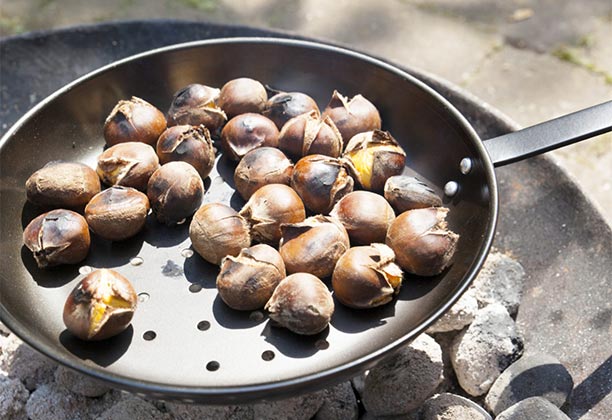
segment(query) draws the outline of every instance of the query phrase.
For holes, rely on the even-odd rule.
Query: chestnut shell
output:
[[[287,121],[297,116],[311,111],[315,111],[317,116],[321,114],[315,101],[309,95],[299,92],[280,92],[268,99],[266,106],[263,114],[274,122],[280,131]]]
[[[247,113],[260,113],[264,111],[268,98],[266,88],[259,82],[250,78],[243,77],[231,80],[224,84],[219,94],[218,104],[230,119],[237,115]]]
[[[291,158],[295,160],[311,154],[320,154],[333,157],[337,157],[342,153],[343,145],[343,141],[341,135],[329,117],[321,118],[317,110],[313,110],[308,113],[302,114],[287,121],[279,133],[278,147]]]
[[[167,113],[168,126],[181,125],[189,125],[196,126],[203,124],[211,133],[215,133],[225,122],[227,117],[223,110],[216,103],[220,93],[219,89],[195,83],[184,87],[176,92],[174,96],[170,107]]]
[[[226,124],[221,133],[221,142],[223,149],[230,159],[238,162],[245,154],[254,149],[262,146],[275,147],[278,145],[278,141],[279,131],[273,122],[269,119],[262,115],[253,113],[249,113],[239,115],[233,118]]]
[[[381,128],[381,120],[380,115],[376,107],[366,98],[359,94],[350,99],[341,95],[338,91],[334,91],[330,101],[323,113],[323,117],[329,117],[334,123],[341,135],[343,140],[347,142],[358,133],[370,131]]]
[[[178,125],[170,127],[163,132],[159,138],[156,147],[156,151],[161,164],[163,164],[173,161],[183,161],[192,165],[198,172],[201,178],[205,179],[213,169],[215,161],[215,151],[209,131],[205,126]]]
[[[107,118],[104,125],[104,135],[107,145],[112,146],[120,143],[129,142],[142,142],[154,146],[160,134],[166,129],[167,123],[163,113],[153,105],[142,99],[134,96],[129,100],[122,100],[117,103]]]
[[[285,156],[283,152],[275,148],[269,147],[259,147],[248,152],[241,160],[236,167],[234,174],[234,178],[235,188],[245,200],[248,200],[255,191],[264,186],[270,184],[282,184],[289,185],[291,181],[291,176],[293,172],[294,166],[290,160]]]
[[[147,144],[136,142],[128,142],[118,144],[109,148],[102,153],[98,158],[96,171],[102,182],[108,185],[117,185],[136,188],[141,191],[146,191],[148,181],[151,176],[159,167],[159,159],[153,147]]]

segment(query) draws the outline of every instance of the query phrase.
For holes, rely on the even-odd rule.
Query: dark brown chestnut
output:
[[[90,243],[90,235],[86,220],[78,213],[63,209],[56,209],[38,216],[27,225],[23,233],[23,241],[25,245],[32,253],[39,268],[43,268],[66,264],[76,264],[85,259],[89,251]]]
[[[341,198],[330,213],[331,216],[339,220],[346,229],[353,245],[367,245],[377,242],[384,243],[388,228],[395,218],[395,214],[392,208],[385,198],[377,194],[367,191],[354,191]]]
[[[268,97],[265,87],[259,82],[250,78],[243,77],[228,81],[221,89],[218,104],[226,113],[228,118],[232,118],[240,114],[249,113],[260,113],[264,111]]]
[[[381,193],[383,192],[385,182],[389,177],[401,174],[404,169],[406,157],[405,152],[389,132],[376,130],[358,134],[349,141],[343,155],[348,164],[352,174],[354,177],[364,189]]]
[[[265,307],[271,319],[281,326],[286,328],[295,333],[303,335],[314,335],[324,330],[328,325],[334,311],[334,304],[333,299],[326,285],[317,277],[307,273],[297,273],[284,278],[277,287]]]
[[[95,171],[88,166],[80,163],[64,162],[51,162],[32,174],[26,182],[26,192],[27,200],[36,205],[49,208],[68,208],[81,211],[91,198],[101,190],[100,181]]]
[[[392,248],[396,255],[396,261],[405,271],[422,276],[433,276],[440,273],[451,264],[459,237],[460,236],[448,229],[446,218],[449,209],[442,207],[433,207],[406,211],[398,216],[389,228],[386,239],[386,244]]]
[[[149,201],[146,195],[133,188],[118,186],[113,186],[101,192],[92,198],[85,209],[85,218],[91,230],[100,237],[113,241],[121,241],[136,235],[144,227],[149,209]]]
[[[300,196],[308,209],[315,213],[327,214],[338,200],[353,190],[354,183],[345,166],[341,160],[327,156],[321,155],[310,155],[301,159],[296,163],[291,180],[291,186]]]
[[[235,188],[245,200],[248,200],[255,191],[264,186],[270,184],[282,184],[289,185],[294,166],[290,160],[280,150],[270,147],[260,147],[247,152],[235,168],[234,177]]]
[[[231,160],[238,161],[248,152],[262,146],[277,147],[279,132],[274,123],[269,119],[260,114],[250,113],[239,115],[233,118],[226,124],[221,133],[221,140],[223,149]]]
[[[133,97],[129,100],[121,100],[113,109],[107,118],[104,125],[104,137],[107,145],[112,146],[120,143],[129,142],[142,142],[154,146],[159,136],[166,128],[166,120],[163,113],[154,106],[144,100],[137,97]]]
[[[315,101],[309,96],[300,92],[281,92],[271,97],[267,103],[263,114],[272,120],[280,131],[287,121],[297,116],[311,111],[315,111],[317,116],[321,114]]]
[[[275,288],[286,276],[285,266],[279,253],[269,245],[259,244],[251,247],[242,249],[238,257],[228,256],[223,260],[220,272],[216,280],[216,284],[219,295],[224,302],[233,309],[242,310],[253,310],[263,308],[270,298]]]
[[[409,210],[419,208],[436,207],[442,205],[442,200],[435,192],[424,183],[413,177],[402,175],[389,177],[385,183],[384,192],[384,196],[394,209],[399,213]]]
[[[96,170],[102,182],[108,185],[116,185],[135,188],[141,191],[146,191],[148,181],[151,176],[159,167],[159,159],[155,152],[154,148],[146,144],[137,142],[128,142],[118,144],[109,148],[99,156]]]
[[[354,136],[359,133],[370,131],[381,128],[381,120],[380,115],[376,107],[368,100],[360,94],[357,95],[350,99],[341,95],[338,91],[334,91],[330,101],[323,113],[323,117],[330,117],[341,134],[344,141],[347,142]]]
[[[168,126],[181,125],[187,125],[198,126],[202,123],[211,133],[215,133],[224,124],[227,119],[225,112],[216,104],[220,93],[219,89],[199,84],[191,84],[179,90],[175,93],[170,107],[167,113]]]
[[[197,171],[190,164],[180,161],[175,161],[163,165],[153,174],[149,180],[147,190],[147,195],[152,209],[155,214],[158,221],[165,224],[170,225],[176,224],[190,216],[200,207],[204,191],[203,183]]]
[[[280,243],[280,252],[288,273],[306,272],[321,278],[327,277],[331,275],[338,260],[350,246],[348,234],[342,225],[333,218],[318,215],[306,219],[301,223],[285,224],[281,226],[282,237]]]
[[[109,269],[100,269],[92,272],[77,284],[68,297],[64,305],[63,320],[69,332],[80,339],[88,341],[99,341],[115,336],[124,331],[130,324],[137,305],[137,295],[129,280],[117,272]]]
[[[296,160],[304,156],[312,154],[320,154],[333,157],[337,157],[342,153],[343,145],[342,137],[330,118],[321,118],[316,110],[313,110],[308,113],[297,116],[288,121],[283,127],[280,133],[279,138],[278,147],[291,158]]]
[[[281,237],[280,225],[286,223],[297,223],[305,220],[305,209],[303,203],[297,193],[289,187],[283,184],[270,184],[256,190],[239,213],[246,219],[251,228],[251,236],[254,241],[271,244],[276,246]]]
[[[217,203],[210,203],[204,205],[195,213],[190,225],[189,234],[193,247],[200,256],[210,263],[218,265],[226,255],[237,256],[242,249],[250,246],[251,242],[248,222],[233,209],[225,204]]]
[[[183,161],[192,165],[198,172],[203,180],[210,174],[214,166],[215,160],[215,151],[210,134],[207,128],[203,125],[197,126],[179,125],[168,128],[162,133],[157,142],[156,151],[162,165],[172,161]]]
[[[343,304],[350,307],[359,309],[364,308],[370,308],[386,304],[392,300],[393,296],[399,292],[403,275],[401,268],[394,262],[395,254],[389,247],[383,244],[374,243],[368,246],[351,247],[339,260],[334,270],[332,278],[332,287],[336,298]]]

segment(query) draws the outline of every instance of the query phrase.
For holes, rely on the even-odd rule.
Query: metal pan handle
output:
[[[492,161],[495,167],[506,165],[539,154],[599,135],[612,130],[612,100],[604,103],[569,114],[543,123],[487,140],[484,143]]]

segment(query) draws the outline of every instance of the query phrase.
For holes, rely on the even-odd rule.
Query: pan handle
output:
[[[506,165],[542,153],[602,134],[612,130],[612,100],[604,103],[588,108],[545,122],[514,132],[502,135],[485,141],[485,146],[495,167]]]

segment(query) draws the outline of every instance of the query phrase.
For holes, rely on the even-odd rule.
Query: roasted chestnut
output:
[[[86,220],[78,213],[63,209],[56,209],[38,216],[27,225],[23,233],[23,241],[25,245],[32,253],[39,268],[43,268],[66,264],[75,264],[85,259],[89,251],[90,243],[90,235]]]
[[[239,115],[233,118],[226,124],[221,133],[221,140],[223,149],[231,160],[238,161],[248,152],[262,146],[275,147],[278,145],[278,140],[279,132],[274,123],[269,119],[260,114],[250,113]]]
[[[330,213],[331,216],[339,220],[346,229],[353,245],[367,245],[377,242],[384,243],[388,228],[395,218],[395,214],[392,208],[385,198],[377,194],[367,191],[354,191],[341,198]]]
[[[271,319],[281,326],[301,335],[314,335],[324,330],[330,322],[334,309],[333,299],[326,285],[316,276],[306,273],[297,273],[284,278],[276,288],[272,296],[265,306]]]
[[[402,175],[389,177],[385,183],[384,192],[384,196],[394,209],[399,213],[409,210],[419,208],[436,207],[442,205],[442,200],[437,194],[424,183],[413,177]]]
[[[207,128],[203,125],[197,126],[180,125],[167,128],[162,134],[157,141],[156,152],[162,165],[171,161],[183,161],[192,165],[198,172],[203,180],[206,178],[214,167],[215,159],[215,152],[210,134]]]
[[[335,296],[342,304],[354,308],[370,308],[386,304],[392,300],[393,296],[399,292],[403,275],[401,268],[394,261],[395,255],[391,248],[383,244],[374,243],[368,246],[351,247],[339,260],[334,270],[332,278],[332,286]]]
[[[95,171],[88,166],[80,163],[64,162],[51,162],[32,174],[26,181],[26,192],[27,200],[34,204],[42,207],[59,208],[69,208],[81,211],[91,198],[101,190],[100,181]]]
[[[80,339],[88,341],[94,341],[103,340],[117,335],[125,330],[130,324],[137,305],[137,294],[128,279],[115,271],[108,269],[100,269],[92,272],[77,284],[68,297],[64,305],[63,320],[69,332]]]
[[[253,310],[263,308],[270,298],[275,288],[286,276],[284,263],[278,251],[268,245],[260,244],[251,247],[242,249],[237,257],[227,256],[222,262],[220,272],[216,280],[216,284],[219,295],[224,302],[233,309],[242,310]]]
[[[200,256],[210,263],[217,265],[228,255],[237,256],[242,248],[250,247],[251,241],[248,222],[233,209],[225,204],[217,203],[210,203],[204,205],[195,213],[190,225],[189,234],[193,247]]]
[[[268,97],[265,87],[259,82],[253,79],[243,77],[228,81],[221,89],[218,104],[224,111],[229,119],[240,114],[249,113],[260,113],[264,111]]]
[[[380,115],[376,107],[368,100],[360,94],[357,95],[350,99],[341,95],[338,91],[334,91],[330,101],[323,113],[323,117],[330,117],[341,134],[344,141],[347,142],[354,136],[359,133],[370,131],[381,128],[381,120]]]
[[[100,237],[113,241],[120,241],[132,237],[143,229],[149,209],[149,201],[146,195],[133,188],[118,186],[114,186],[101,192],[92,198],[85,209],[85,218],[91,230]]]
[[[272,120],[276,125],[279,130],[292,118],[311,111],[315,111],[317,116],[321,114],[315,101],[309,96],[300,92],[281,92],[271,97],[268,101],[263,114]]]
[[[181,125],[188,125],[197,126],[202,124],[208,128],[211,133],[215,133],[224,123],[227,119],[225,112],[216,104],[220,93],[219,89],[199,84],[191,84],[175,92],[170,108],[167,113],[168,126]]]
[[[289,185],[294,166],[290,160],[280,150],[270,147],[260,147],[247,152],[235,168],[234,177],[235,188],[245,200],[248,200],[253,193],[258,189],[269,184],[282,184]]]
[[[201,205],[204,189],[203,183],[197,171],[190,164],[180,161],[175,161],[163,165],[153,174],[149,180],[147,188],[147,196],[150,202],[151,207],[156,216],[157,220],[168,225],[173,225],[192,215]]]
[[[280,252],[288,273],[306,272],[321,278],[327,277],[331,275],[338,260],[350,246],[348,234],[342,225],[333,218],[318,215],[308,218],[301,223],[285,224],[281,226],[282,237],[280,243]]]
[[[320,154],[333,157],[337,157],[342,153],[343,145],[343,141],[341,135],[330,118],[321,118],[318,111],[314,110],[307,113],[295,117],[285,123],[280,133],[278,147],[291,158],[296,160],[304,156],[312,154]]]
[[[159,167],[159,159],[155,152],[154,148],[146,144],[137,142],[127,142],[118,144],[109,148],[99,156],[96,170],[102,182],[108,185],[116,185],[135,188],[141,191],[145,191],[150,177]]]
[[[447,228],[446,216],[449,210],[443,207],[433,207],[406,211],[398,216],[391,225],[387,233],[386,244],[392,248],[396,255],[396,261],[405,271],[422,276],[433,276],[439,274],[450,265],[455,251],[459,236]]]
[[[291,186],[298,194],[302,199],[306,208],[315,213],[327,214],[338,200],[353,190],[354,183],[343,162],[338,159],[322,155],[310,155],[301,159],[296,163],[291,180]]]
[[[113,109],[107,118],[104,125],[104,137],[107,145],[112,146],[119,143],[130,142],[142,142],[154,146],[159,136],[166,128],[166,120],[162,112],[154,106],[144,100],[137,97],[133,97],[129,100],[121,100]]]
[[[251,228],[251,236],[254,241],[277,245],[281,235],[280,225],[286,223],[297,223],[303,221],[305,217],[305,209],[303,203],[297,193],[289,187],[283,184],[270,184],[256,190],[239,213],[246,219]]]
[[[404,168],[406,157],[405,152],[389,132],[385,132],[380,130],[369,131],[355,135],[348,143],[343,156],[348,163],[352,173],[355,178],[364,189],[379,192],[383,192],[384,185],[387,179],[392,176],[401,174]]]

